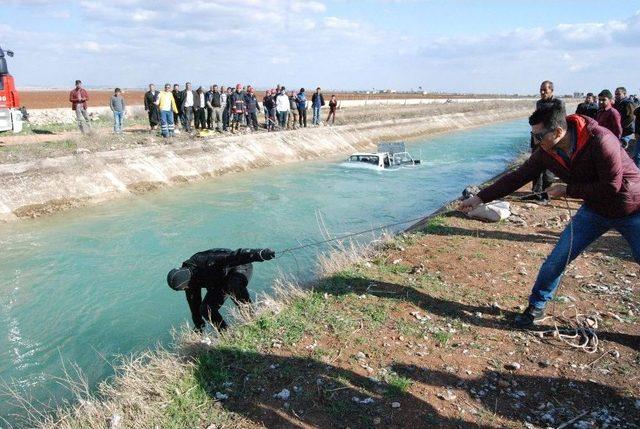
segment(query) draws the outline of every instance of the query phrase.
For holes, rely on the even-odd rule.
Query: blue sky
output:
[[[290,87],[315,86],[337,89],[423,89],[433,91],[535,93],[541,80],[552,79],[558,92],[593,91],[624,85],[633,93],[640,92],[640,1],[604,1],[394,0],[209,0],[172,1],[123,0],[59,1],[41,0],[0,0],[0,44],[17,52],[9,67],[20,87],[69,87],[77,77],[90,86],[144,87],[147,83],[182,82],[189,80],[197,85],[249,83],[260,88],[282,83]]]

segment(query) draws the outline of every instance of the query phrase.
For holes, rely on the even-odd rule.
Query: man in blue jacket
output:
[[[312,120],[313,125],[320,125],[320,115],[321,107],[325,105],[324,97],[321,92],[321,88],[318,87],[312,97],[313,121]]]

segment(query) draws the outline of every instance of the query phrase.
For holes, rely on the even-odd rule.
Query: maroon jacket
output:
[[[81,103],[86,111],[87,107],[88,93],[84,88],[74,88],[70,93],[69,100],[72,104],[72,110],[76,110],[76,106]]]
[[[485,203],[508,195],[534,179],[547,168],[567,184],[567,196],[584,200],[586,206],[603,216],[610,218],[619,218],[640,212],[640,172],[626,152],[621,146],[619,140],[607,129],[597,124],[595,120],[581,115],[571,115],[567,117],[568,127],[575,131],[577,139],[576,148],[568,164],[554,150],[547,151],[541,148],[537,149],[524,164],[515,171],[508,174],[480,192],[477,196]]]
[[[622,132],[621,117],[619,112],[611,106],[608,107],[610,108],[598,110],[597,114],[595,118],[599,125],[604,127],[611,131],[617,138],[621,138]]]

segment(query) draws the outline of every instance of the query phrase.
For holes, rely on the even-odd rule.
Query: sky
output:
[[[345,90],[385,89],[475,93],[534,94],[542,80],[553,80],[558,94],[595,91],[625,85],[630,93],[640,93],[640,1],[542,0],[304,0],[88,0],[84,1],[0,0],[0,47],[14,50],[15,58],[9,58],[9,68],[19,87],[72,87],[74,79],[81,79],[87,87],[141,88],[152,82],[158,84],[190,81],[197,85],[244,83],[263,89],[280,83],[292,88],[321,86],[328,89]]]

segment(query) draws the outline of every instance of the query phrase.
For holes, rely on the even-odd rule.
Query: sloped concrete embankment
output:
[[[414,137],[439,132],[467,128],[526,116],[530,109],[509,107],[495,110],[460,113],[410,119],[379,121],[336,127],[324,127],[277,133],[260,133],[189,141],[157,147],[148,147],[93,153],[87,153],[0,166],[0,179],[3,185],[0,191],[0,219],[5,220],[34,217],[89,203],[103,201],[120,196],[134,194],[177,183],[182,183],[229,173],[311,159],[319,159],[371,148],[379,141]]]

